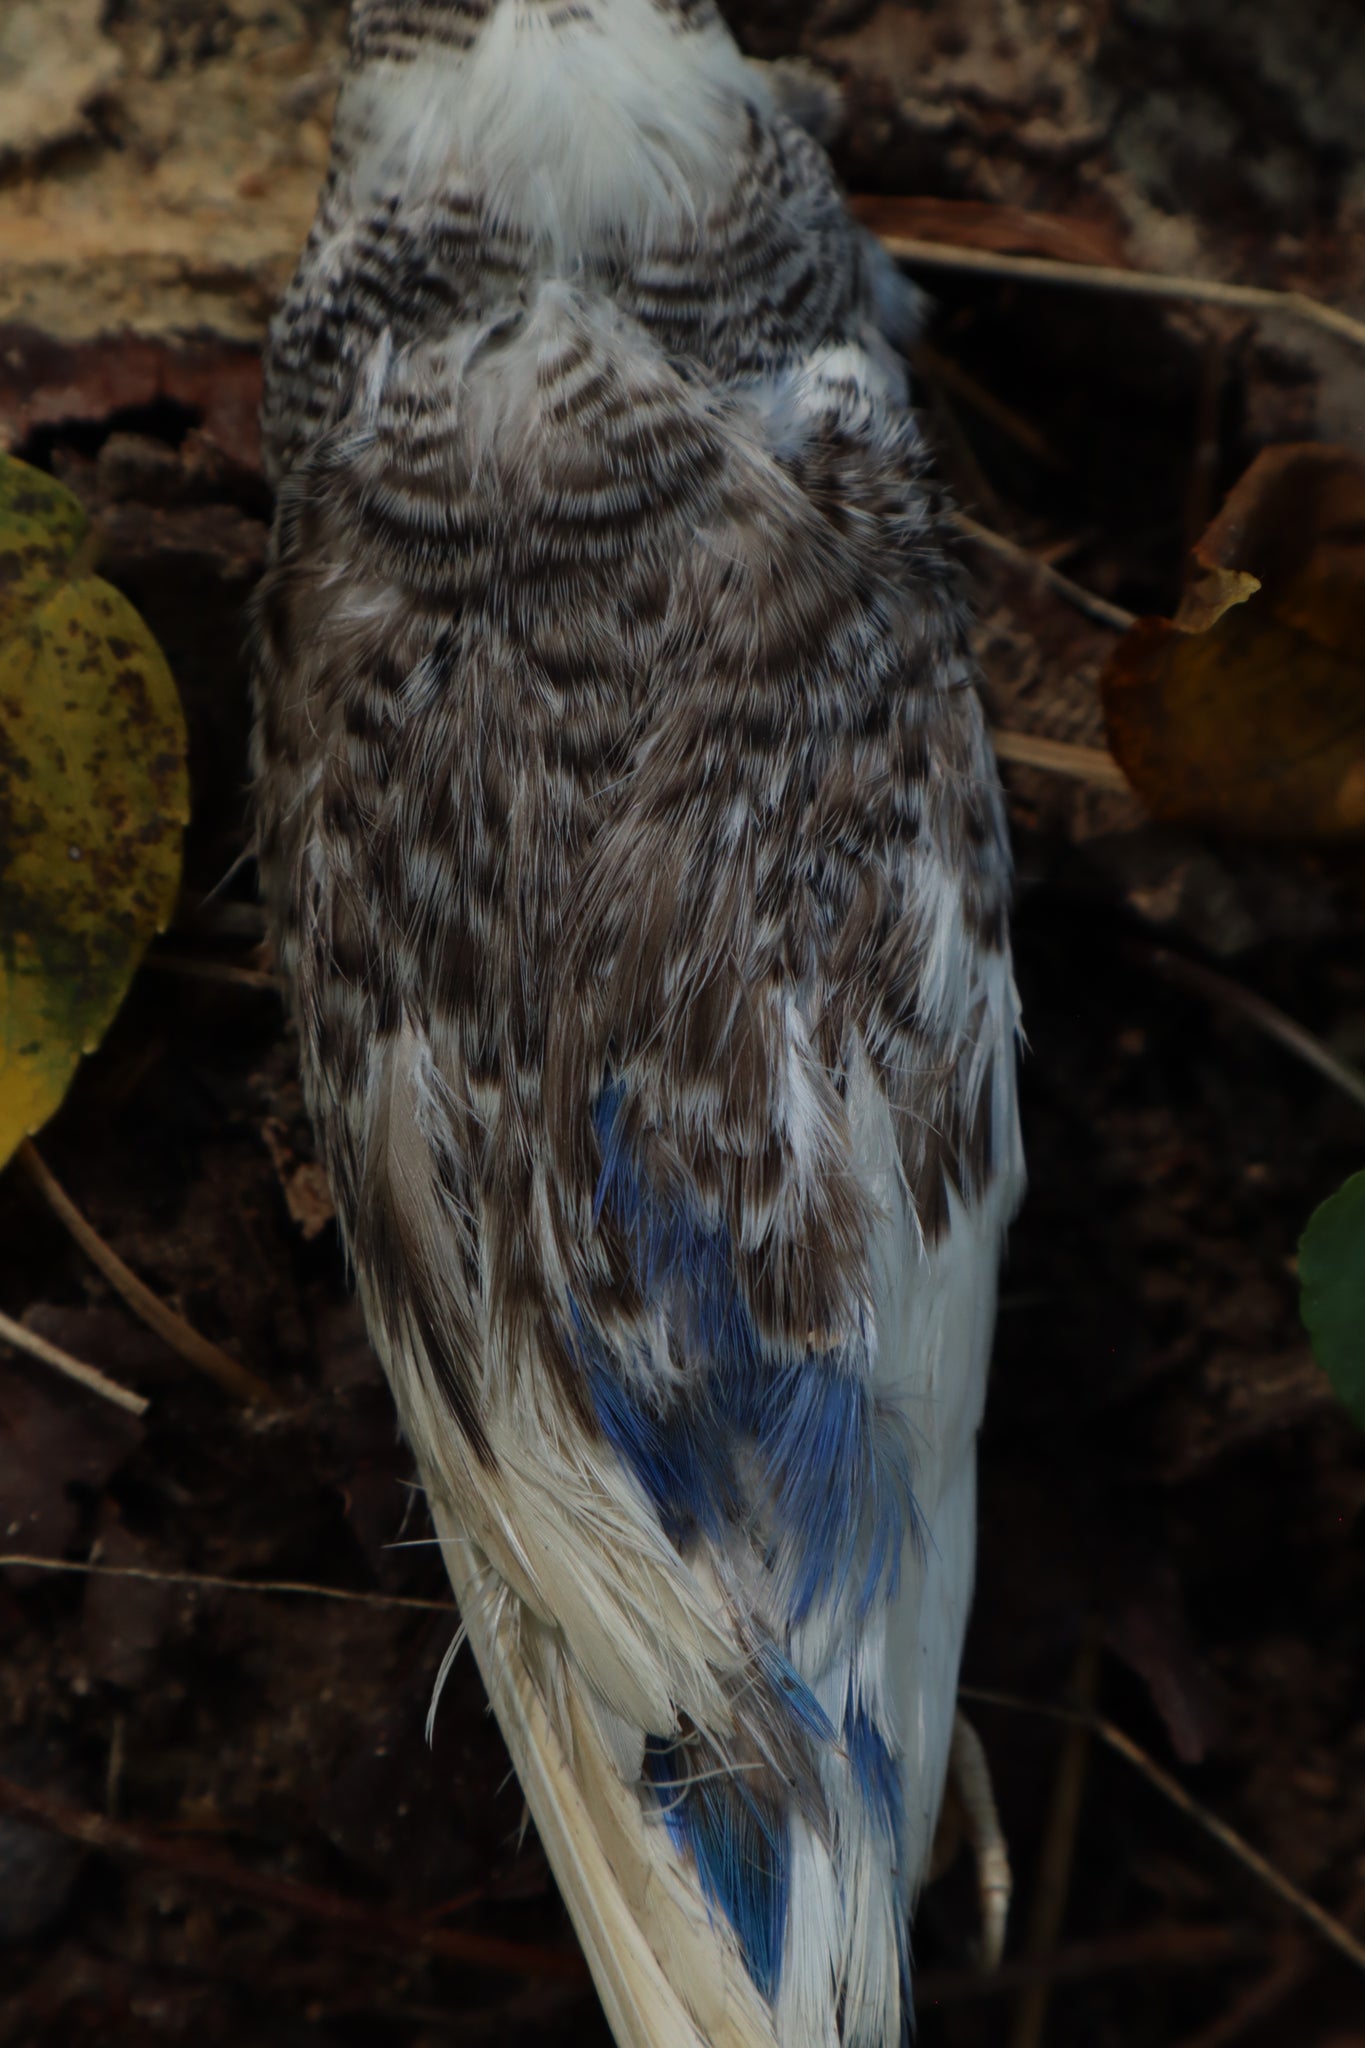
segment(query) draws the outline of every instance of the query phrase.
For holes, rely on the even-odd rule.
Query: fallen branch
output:
[[[245,1402],[278,1406],[278,1396],[269,1385],[199,1333],[155,1295],[108,1246],[75,1205],[40,1156],[31,1140],[25,1139],[14,1156],[52,1210],[82,1250],[136,1314],[190,1365]]]
[[[43,1363],[120,1408],[139,1417],[147,1411],[148,1401],[0,1312],[0,1340]]]

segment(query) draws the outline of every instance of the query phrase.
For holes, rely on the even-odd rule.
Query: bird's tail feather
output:
[[[709,1909],[694,1876],[676,1854],[665,1828],[647,1820],[636,1792],[623,1781],[596,1715],[562,1652],[546,1637],[544,1654],[557,1662],[554,1672],[532,1672],[515,1597],[497,1580],[433,1487],[428,1495],[466,1633],[522,1787],[617,2041],[624,2048],[776,2048],[772,2011],[756,1989],[727,1925]]]

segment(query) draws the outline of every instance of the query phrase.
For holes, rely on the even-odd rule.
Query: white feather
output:
[[[598,0],[590,20],[551,22],[542,0],[502,0],[464,54],[433,47],[420,63],[372,62],[348,78],[338,110],[338,133],[353,147],[358,194],[398,191],[411,200],[462,183],[485,194],[495,220],[544,238],[561,262],[609,231],[647,239],[659,226],[691,217],[730,186],[744,102],[767,104],[767,93],[720,24],[681,34],[652,0]]]
[[[614,1758],[549,1631],[538,1642],[540,1670],[528,1663],[515,1606],[475,1546],[466,1540],[438,1483],[429,1496],[447,1567],[485,1686],[617,2040],[634,2048],[778,2048],[772,2021],[726,1928],[709,1913],[695,1879],[670,1849],[663,1827],[646,1821],[637,1796],[621,1781]],[[547,1696],[561,1700],[566,1721],[558,1728],[545,1707]],[[560,1660],[553,1674],[543,1668],[546,1655]]]
[[[843,1945],[844,1902],[829,1851],[808,1823],[798,1816],[791,1822],[788,1933],[776,2012],[778,2039],[787,2048],[840,2048],[838,2020],[838,1959]]]
[[[637,1482],[610,1451],[587,1436],[542,1379],[502,1352],[496,1333],[483,1329],[482,1343],[491,1358],[483,1420],[497,1466],[492,1473],[479,1464],[455,1420],[415,1328],[385,1343],[384,1320],[369,1300],[365,1305],[411,1441],[420,1447],[429,1482],[447,1503],[458,1503],[459,1525],[531,1614],[556,1628],[608,1709],[637,1727],[671,1730],[681,1709],[704,1731],[723,1736],[733,1724],[726,1684],[743,1674],[747,1657],[723,1614],[671,1545]],[[423,1097],[430,1071],[425,1039],[409,1025],[377,1065],[371,1081],[370,1172],[381,1175],[428,1272],[439,1272],[447,1214],[436,1185],[432,1154],[423,1134]],[[497,1247],[485,1239],[482,1256],[495,1259]]]
[[[903,1877],[910,1905],[926,1874],[945,1779],[961,1653],[974,1578],[976,1440],[983,1410],[994,1322],[998,1267],[1005,1230],[1022,1193],[1023,1173],[1014,1084],[1016,1004],[1007,961],[994,959],[987,965],[982,1046],[994,1052],[995,1127],[1004,1153],[986,1196],[972,1208],[949,1190],[949,1227],[934,1248],[924,1248],[903,1187],[890,1108],[863,1063],[854,1068],[849,1109],[869,1187],[878,1199],[882,1218],[875,1258],[878,1394],[904,1416],[913,1435],[915,1498],[923,1521],[923,1541],[906,1549],[899,1593],[888,1616],[881,1698],[899,1722],[906,1807]]]

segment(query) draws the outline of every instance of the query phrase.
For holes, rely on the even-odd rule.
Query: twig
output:
[[[152,1864],[249,1899],[262,1906],[340,1929],[361,1945],[411,1955],[415,1950],[507,1974],[550,1977],[576,1983],[586,1979],[586,1967],[579,1955],[488,1936],[442,1928],[290,1880],[254,1871],[218,1852],[197,1847],[60,1802],[45,1793],[0,1776],[0,1809],[99,1852]]]
[[[279,1398],[269,1385],[199,1333],[157,1297],[114,1253],[67,1195],[28,1138],[19,1147],[15,1157],[70,1235],[137,1315],[189,1364],[216,1381],[221,1387],[243,1400],[277,1407]]]
[[[1234,1830],[1197,1801],[1118,1727],[1099,1715],[1086,1709],[1035,1701],[996,1689],[963,1686],[958,1690],[963,1699],[1056,1720],[1085,1723],[1096,1738],[1126,1759],[1155,1789],[1223,1847],[1238,1862],[1354,1966],[1365,1972],[1365,1943],[1279,1871]]]
[[[1159,947],[1143,947],[1144,955],[1168,978],[1213,1002],[1241,1015],[1340,1088],[1357,1105],[1365,1108],[1365,1075],[1266,999],[1218,972]]]
[[[966,537],[978,543],[1049,588],[1087,616],[1117,632],[1126,632],[1136,623],[1137,615],[1091,592],[1018,543],[982,524],[963,512],[955,511],[951,516],[952,524]]]
[[[993,728],[992,742],[998,759],[1060,775],[1108,789],[1134,793],[1115,757],[1106,750],[1059,741],[1013,729]]]
[[[1033,1984],[1071,1982],[1133,1969],[1197,1969],[1217,1965],[1246,1950],[1258,1938],[1243,1928],[1191,1927],[1179,1922],[1160,1924],[1062,1947],[1044,1954],[1008,1960],[988,1975],[979,1969],[928,1971],[916,1979],[916,2003],[923,2009],[933,2004],[975,2001],[1008,1994]]]
[[[113,1717],[105,1777],[105,1813],[110,1820],[117,1820],[126,1754],[127,1715],[117,1711]]]
[[[1211,330],[1204,338],[1194,436],[1183,497],[1182,517],[1185,572],[1181,589],[1187,589],[1200,571],[1195,550],[1200,537],[1212,520],[1218,501],[1218,473],[1222,451],[1221,422],[1227,371],[1228,341],[1223,333]]]
[[[232,963],[153,949],[144,957],[144,968],[181,978],[197,980],[262,992],[282,994],[282,984],[276,976],[264,970],[248,968]]]
[[[945,438],[944,458],[948,473],[958,476],[959,496],[977,505],[997,528],[1007,519],[1006,511],[990,479],[984,469],[971,438],[963,427],[953,400],[944,386],[935,380],[927,383],[927,394],[937,428]]]
[[[884,247],[896,260],[953,270],[1171,300],[1182,300],[1288,315],[1308,322],[1358,346],[1365,346],[1365,323],[1304,293],[1174,275],[1138,271],[1039,257],[999,255],[973,248],[892,234],[881,237]]]
[[[0,1340],[53,1368],[84,1387],[135,1416],[143,1416],[149,1405],[148,1401],[0,1312]]]
[[[458,1620],[458,1611],[452,1602],[340,1588],[316,1583],[279,1580],[244,1580],[221,1576],[126,1566],[111,1566],[90,1562],[20,1554],[0,1554],[0,1569],[23,1568],[47,1572],[105,1577],[254,1594],[303,1596],[378,1607],[408,1609],[445,1614],[452,1620]]]
[[[1090,1746],[1090,1728],[1084,1719],[1067,1725],[1055,1778],[1045,1834],[1035,1880],[1026,1953],[1035,1962],[1055,1951],[1065,1918]],[[1011,2036],[1011,2048],[1041,2048],[1053,1977],[1047,1974],[1023,1990],[1017,2004]],[[1092,1710],[1099,1674],[1099,1655],[1094,1641],[1087,1639],[1078,1652],[1073,1677],[1073,1691],[1087,1710]]]
[[[1213,2022],[1181,2040],[1175,2048],[1226,2048],[1266,2018],[1292,1997],[1311,1974],[1316,1960],[1296,1941],[1269,1970],[1258,1979]]]
[[[1040,462],[1056,471],[1066,466],[1043,435],[1032,423],[1006,404],[955,361],[924,343],[915,345],[912,368],[927,379],[944,387],[964,399],[973,409]]]
[[[263,907],[258,903],[226,899],[219,894],[250,856],[244,856],[208,895],[199,900],[182,894],[172,922],[173,931],[260,942],[266,937],[266,922]]]

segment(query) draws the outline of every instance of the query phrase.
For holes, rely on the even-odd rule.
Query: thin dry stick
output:
[[[279,1398],[269,1385],[199,1333],[157,1297],[115,1254],[79,1211],[39,1155],[31,1140],[24,1140],[15,1156],[52,1210],[85,1253],[139,1317],[192,1366],[244,1401],[276,1406]]]
[[[1109,789],[1132,793],[1131,786],[1114,756],[1104,749],[1073,744],[1011,729],[994,728],[991,740],[998,759],[1060,775]]]
[[[1274,1005],[1226,976],[1158,947],[1142,949],[1164,975],[1207,999],[1241,1015],[1339,1087],[1356,1104],[1365,1108],[1365,1075]]]
[[[550,1977],[575,1984],[587,1981],[586,1965],[578,1954],[453,1929],[441,1928],[287,1879],[252,1870],[215,1851],[191,1846],[91,1812],[73,1808],[45,1793],[0,1776],[0,1809],[100,1852],[168,1868],[178,1875],[342,1931],[349,1941],[406,1955],[422,1952],[510,1974]]]
[[[1158,1792],[1218,1842],[1229,1854],[1357,1968],[1365,1972],[1365,1945],[1339,1920],[1315,1902],[1232,1829],[1197,1801],[1118,1727],[1090,1710],[1034,1701],[996,1689],[961,1686],[960,1698],[1060,1721],[1084,1723],[1095,1737],[1128,1761]]]
[[[410,1609],[444,1614],[457,1622],[459,1612],[452,1602],[333,1587],[320,1583],[273,1580],[249,1581],[214,1575],[120,1566],[23,1554],[0,1554],[0,1569],[23,1568],[49,1572],[126,1579],[204,1589],[257,1594],[303,1596],[377,1607]]]
[[[1003,402],[956,362],[924,343],[915,345],[912,369],[964,399],[979,414],[990,421],[1003,433],[1048,467],[1058,469],[1064,465],[1044,436],[1032,423]]]
[[[145,955],[143,965],[146,969],[178,977],[263,992],[282,993],[282,984],[274,975],[263,970],[244,967],[239,964],[154,950]]]
[[[171,924],[173,930],[260,942],[266,937],[265,909],[259,904],[224,899],[212,891],[201,900],[182,895]],[[229,873],[217,887],[223,888],[232,877]]]
[[[956,511],[951,514],[952,523],[964,536],[978,543],[1045,585],[1087,616],[1119,633],[1127,632],[1136,622],[1137,615],[1091,592],[1018,543],[982,524],[963,512]]]
[[[1066,1914],[1090,1745],[1090,1731],[1083,1720],[1067,1726],[1053,1788],[1047,1825],[1035,1880],[1026,1955],[1037,1962],[1056,1949]],[[1046,1975],[1023,1990],[1016,2005],[1010,2048],[1040,2048],[1045,2027],[1052,1978]],[[1092,1706],[1098,1682],[1099,1658],[1095,1642],[1087,1639],[1079,1650],[1073,1675],[1073,1691],[1087,1707]]]
[[[107,1818],[117,1821],[126,1751],[127,1715],[119,1711],[113,1718],[105,1776],[105,1810]]]
[[[1304,320],[1360,347],[1365,347],[1365,323],[1304,293],[1179,276],[1092,265],[1050,258],[1001,255],[969,247],[891,234],[881,237],[884,246],[895,259],[933,267],[1163,299],[1183,300],[1285,315]]]
[[[1175,2048],[1228,2048],[1294,1996],[1311,1975],[1318,1956],[1308,1953],[1296,1940],[1271,1969],[1259,1978],[1211,2024],[1184,2038]]]
[[[135,1416],[144,1415],[149,1405],[148,1401],[0,1312],[0,1340],[44,1363],[91,1391]]]
[[[1073,1982],[1129,1970],[1200,1969],[1217,1965],[1257,1944],[1264,1946],[1263,1936],[1243,1928],[1190,1926],[1183,1923],[1161,1923],[1088,1941],[1073,1943],[1039,1956],[1021,1957],[1002,1963],[989,1974],[978,1969],[930,1970],[916,1978],[916,2003],[922,2010],[939,2003],[977,2002],[995,1998],[1041,1982]]]

